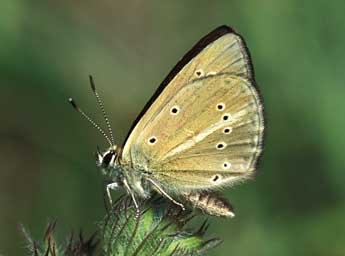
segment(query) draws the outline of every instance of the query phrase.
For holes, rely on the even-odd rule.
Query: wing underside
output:
[[[256,88],[247,51],[241,37],[234,33],[229,32],[211,42],[186,64],[165,87],[142,116],[134,128],[126,141],[122,155],[122,161],[130,165],[135,169],[149,170],[150,177],[163,187],[175,191],[179,190],[188,191],[194,189],[209,189],[230,184],[248,177],[252,174],[262,149],[263,133],[264,129],[262,104]]]

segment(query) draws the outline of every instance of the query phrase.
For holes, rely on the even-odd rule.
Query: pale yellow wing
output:
[[[197,51],[196,55],[189,60],[190,51],[182,61],[184,66],[173,77],[167,78],[169,82],[156,96],[155,101],[146,109],[130,134],[124,146],[121,161],[126,164],[130,164],[134,169],[147,171],[155,181],[165,188],[186,190],[210,188],[224,184],[228,184],[235,180],[241,179],[253,171],[255,164],[260,153],[263,133],[263,116],[261,104],[255,87],[251,68],[247,51],[242,39],[230,29],[222,27],[212,32],[198,43],[192,50]]]
[[[149,128],[142,131],[136,139],[136,143],[131,145],[132,159],[135,168],[150,171],[153,178],[167,189],[177,190],[206,189],[228,184],[248,177],[254,170],[256,162],[261,151],[263,132],[263,116],[261,104],[255,88],[245,79],[227,74],[219,74],[192,81],[179,90],[166,105],[162,106],[162,110],[155,120],[150,123]],[[171,112],[174,108],[178,109],[177,113]]]

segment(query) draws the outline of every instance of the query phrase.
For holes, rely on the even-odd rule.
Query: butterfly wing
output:
[[[261,102],[256,89],[248,53],[242,38],[231,29],[224,26],[213,31],[199,42],[178,64],[161,85],[148,106],[143,111],[126,141],[122,154],[122,162],[130,165],[137,170],[142,170],[150,174],[150,178],[163,187],[175,191],[211,188],[245,178],[254,170],[255,164],[260,154],[263,135],[263,111]]]

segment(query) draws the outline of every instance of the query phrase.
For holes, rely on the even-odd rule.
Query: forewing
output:
[[[221,26],[211,32],[203,38],[181,59],[167,76],[154,94],[145,106],[134,122],[126,138],[124,152],[124,158],[129,157],[130,151],[130,146],[142,130],[152,121],[165,103],[170,100],[173,95],[182,87],[194,79],[200,78],[210,74],[221,73],[228,73],[248,79],[253,81],[253,71],[248,50],[244,41],[241,36],[236,33],[232,28],[225,26]]]

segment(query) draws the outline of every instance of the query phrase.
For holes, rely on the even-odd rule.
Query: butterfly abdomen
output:
[[[200,209],[206,213],[207,214],[216,216],[227,217],[234,217],[235,215],[233,209],[233,208],[227,199],[216,193],[209,193],[211,192],[206,193],[192,192],[194,193],[185,194],[184,197],[185,200],[190,203],[195,207]]]

